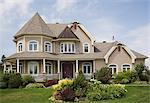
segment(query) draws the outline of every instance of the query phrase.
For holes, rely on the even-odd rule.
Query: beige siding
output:
[[[95,69],[97,70],[101,69],[101,68],[106,66],[104,59],[97,59],[99,60],[95,60]]]
[[[138,64],[142,64],[140,63],[145,64],[145,60],[143,59],[136,59],[135,64],[132,66],[134,67]]]
[[[127,63],[132,65],[132,61],[131,58],[126,51],[122,48],[120,49],[122,50],[118,51],[118,47],[110,56],[109,59],[109,63],[107,64],[117,64],[118,66],[118,72],[121,72],[123,70],[121,68],[124,63]]]
[[[80,41],[79,48],[79,52],[83,53],[81,52],[83,52],[83,46],[82,48],[83,44],[84,43],[89,43],[90,47],[90,52],[94,52],[94,51],[93,47],[91,43],[93,43],[91,41],[85,33],[78,27],[76,30],[72,29],[75,34],[79,39]]]

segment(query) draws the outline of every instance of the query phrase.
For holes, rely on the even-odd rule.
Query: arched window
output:
[[[83,73],[86,74],[90,74],[92,72],[91,63],[86,62],[88,63],[83,63],[82,68]]]
[[[18,52],[22,52],[23,50],[23,43],[20,42],[18,45]]]
[[[123,72],[128,71],[131,69],[131,65],[129,64],[123,64],[122,66],[122,70]]]
[[[45,64],[46,68],[45,66],[46,72],[46,74],[52,74],[53,70],[52,72],[52,64],[51,63],[47,63]]]
[[[90,52],[90,48],[88,43],[84,43],[83,46],[83,52],[85,53],[89,53]]]
[[[32,51],[38,51],[38,41],[32,40],[30,41],[29,42],[29,49],[27,50]]]
[[[28,73],[32,75],[35,75],[39,73],[39,63],[37,62],[29,62],[28,65]]]
[[[44,43],[44,51],[46,52],[50,52],[51,54],[52,50],[52,43],[51,43],[47,41]]]
[[[115,64],[110,64],[109,67],[111,70],[111,74],[118,73],[118,66]]]

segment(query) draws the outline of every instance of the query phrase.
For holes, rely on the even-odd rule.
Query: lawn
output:
[[[0,103],[51,103],[48,100],[48,99],[52,94],[52,90],[50,89],[0,89]],[[105,100],[97,102],[93,102],[96,103],[150,103],[150,86],[128,86],[126,87],[128,91],[125,97],[119,99],[111,100]],[[81,102],[84,103],[92,103],[88,101],[84,101],[86,102]]]

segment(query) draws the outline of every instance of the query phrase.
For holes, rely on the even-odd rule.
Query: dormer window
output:
[[[51,43],[47,41],[44,43],[44,51],[46,52],[50,52],[51,54],[52,50],[52,43]]]
[[[83,53],[89,53],[90,52],[90,48],[88,43],[84,43],[83,46]]]
[[[23,43],[19,43],[18,46],[18,52],[22,52],[23,50]]]
[[[29,45],[28,50],[31,51],[38,51],[38,41],[32,40],[33,41],[29,41]]]
[[[71,42],[64,42],[60,44],[60,53],[75,53],[75,43]]]

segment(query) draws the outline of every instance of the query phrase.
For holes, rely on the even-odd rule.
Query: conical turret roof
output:
[[[24,34],[41,34],[53,37],[55,37],[54,33],[53,33],[44,21],[37,12],[22,28],[16,33],[15,37],[20,36]]]

